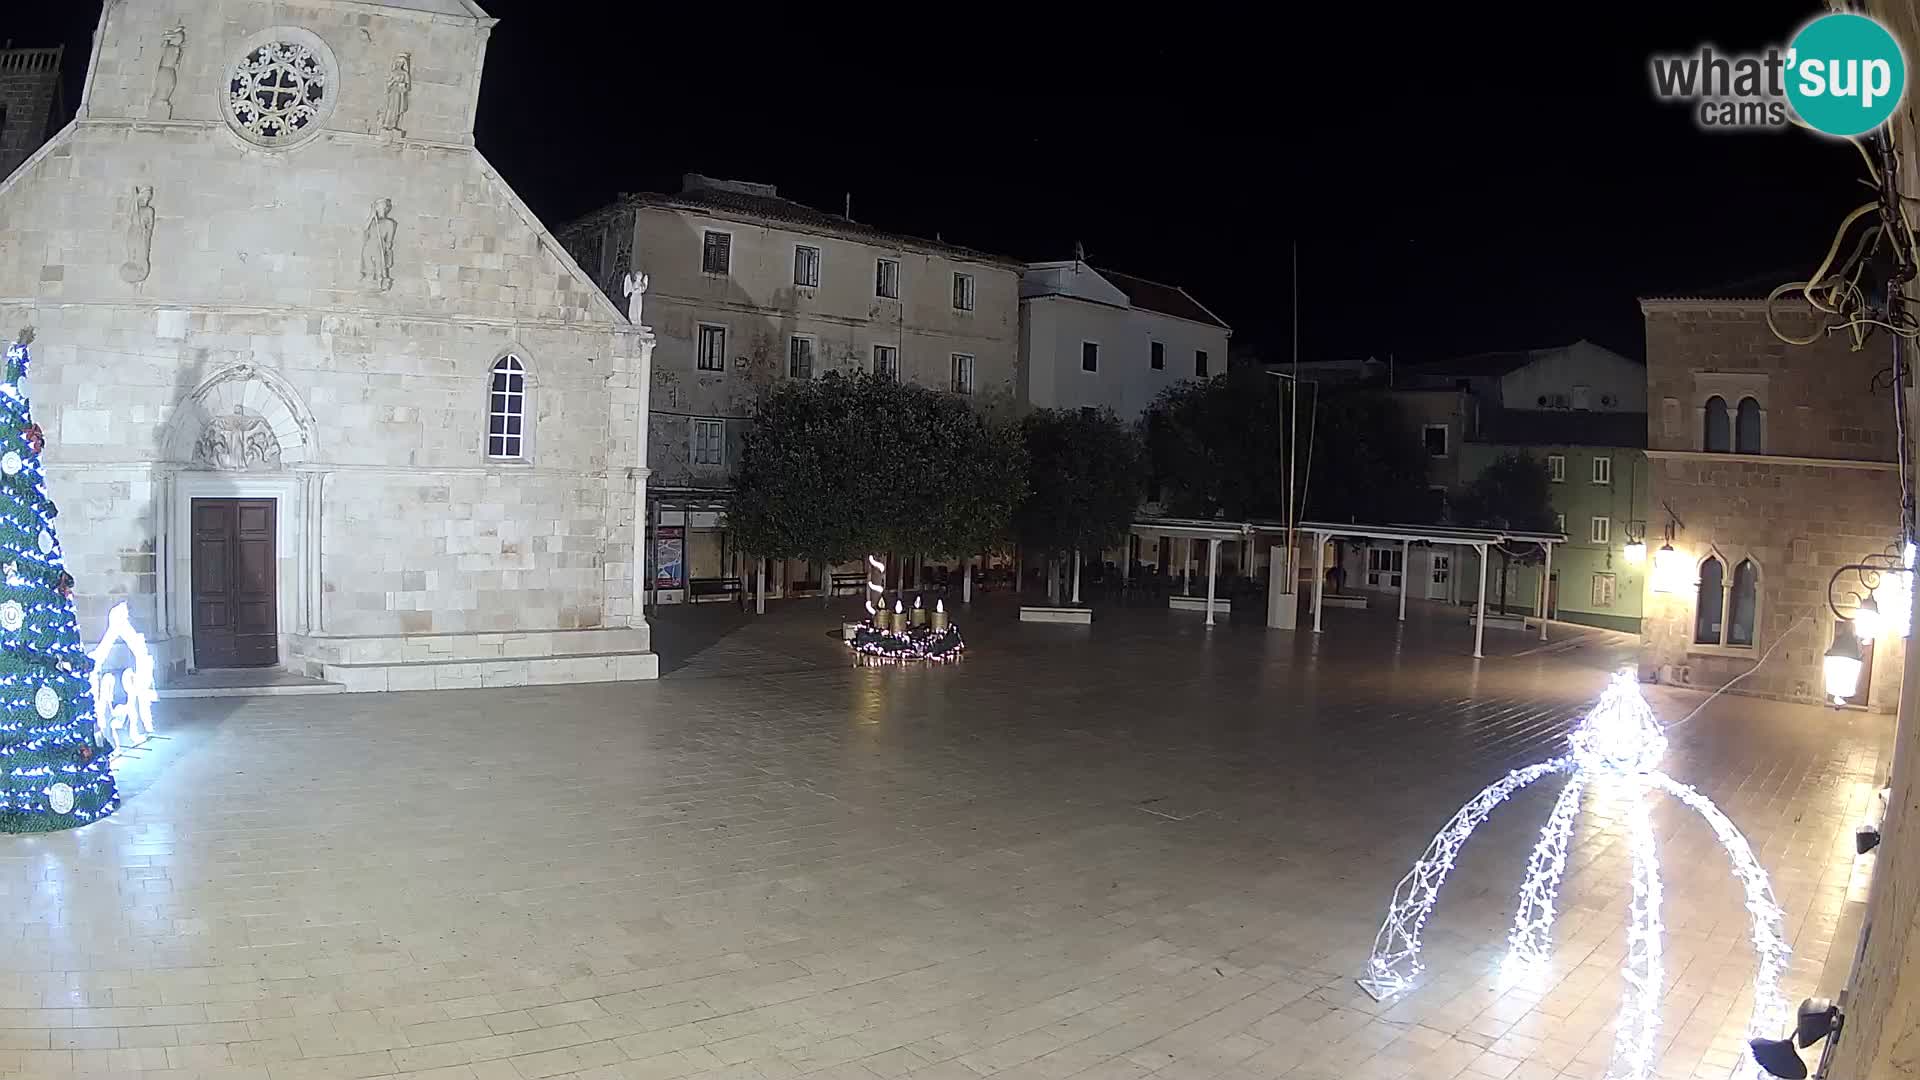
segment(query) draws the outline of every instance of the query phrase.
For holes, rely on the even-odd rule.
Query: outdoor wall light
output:
[[[1858,601],[1853,616],[1853,628],[1855,636],[1860,643],[1869,644],[1880,635],[1882,627],[1881,613],[1874,598],[1870,595]]]
[[[1854,637],[1861,644],[1869,644],[1882,636],[1906,638],[1910,634],[1913,612],[1914,544],[1906,543],[1897,548],[1890,546],[1884,551],[1867,555],[1860,562],[1839,566],[1830,578],[1827,597],[1830,609],[1838,620],[1852,620]],[[1857,580],[1842,588],[1842,579],[1850,573]],[[1840,603],[1852,603],[1852,613],[1842,610]]]
[[[1841,705],[1856,693],[1862,665],[1861,649],[1849,622],[1843,620],[1835,623],[1834,643],[1824,656],[1823,671],[1825,690],[1835,705]]]
[[[1866,854],[1876,849],[1882,839],[1877,826],[1870,824],[1864,824],[1857,827],[1855,831],[1855,837],[1856,853],[1860,855]]]
[[[1803,1000],[1797,1011],[1796,1036],[1799,1047],[1808,1048],[1838,1031],[1842,1024],[1841,1011],[1831,999],[1818,997],[1810,997]]]
[[[1656,592],[1667,593],[1679,593],[1687,591],[1692,585],[1692,565],[1687,557],[1667,542],[1655,553],[1654,562],[1653,587]]]
[[[1757,1064],[1767,1073],[1782,1080],[1804,1080],[1808,1075],[1806,1064],[1795,1049],[1791,1038],[1775,1039],[1754,1038],[1749,1041],[1750,1050]]]
[[[1634,541],[1626,544],[1623,552],[1625,560],[1631,565],[1640,565],[1644,563],[1646,556],[1646,544],[1642,541]]]
[[[1693,564],[1687,556],[1674,548],[1671,542],[1675,534],[1684,527],[1669,504],[1662,504],[1669,518],[1665,528],[1665,542],[1654,555],[1652,581],[1653,591],[1660,593],[1683,593],[1689,590],[1696,584]]]

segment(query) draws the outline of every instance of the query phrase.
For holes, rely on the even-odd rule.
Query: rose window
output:
[[[275,39],[260,42],[248,50],[232,70],[228,79],[226,109],[229,121],[244,138],[264,146],[288,146],[316,133],[332,103],[331,60],[320,43],[308,44],[299,40]]]

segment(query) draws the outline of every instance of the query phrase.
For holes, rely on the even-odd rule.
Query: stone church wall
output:
[[[646,331],[629,326],[469,143],[486,22],[407,10],[233,0],[185,5],[110,4],[82,116],[0,187],[0,337],[32,324],[38,334],[28,392],[49,441],[45,457],[84,630],[101,624],[111,603],[123,598],[175,671],[190,659],[182,507],[191,495],[269,491],[280,500],[280,633],[285,666],[371,689],[649,675],[646,628],[632,607],[635,487],[643,480]],[[339,76],[324,130],[291,150],[264,150],[245,141],[221,115],[222,73],[263,30],[296,26],[330,45]],[[490,368],[511,352],[528,372],[526,460],[489,461],[485,446]],[[196,459],[194,444],[214,402],[274,429],[279,454],[226,474]],[[382,130],[389,77],[398,51],[411,51],[411,87],[398,130]],[[176,63],[170,103],[155,104],[156,70]],[[442,672],[388,677],[391,665],[437,660]],[[164,52],[176,20],[185,44]]]

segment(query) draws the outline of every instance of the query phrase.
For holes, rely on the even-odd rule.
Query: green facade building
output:
[[[1551,479],[1552,506],[1569,541],[1553,553],[1550,613],[1560,620],[1635,633],[1640,631],[1647,564],[1646,524],[1649,519],[1649,475],[1645,450],[1647,417],[1645,413],[1499,410],[1482,414],[1477,435],[1461,447],[1460,474],[1466,482],[1504,454],[1519,452],[1546,463]],[[1506,610],[1531,614],[1537,612],[1542,565],[1509,565]],[[1489,610],[1499,610],[1498,555],[1489,564]]]

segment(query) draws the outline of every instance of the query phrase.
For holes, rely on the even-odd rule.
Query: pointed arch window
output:
[[[1710,555],[1699,564],[1699,577],[1693,642],[1699,645],[1751,650],[1757,643],[1760,568],[1752,558],[1743,558],[1728,571],[1727,563],[1717,555]]]
[[[1716,645],[1721,644],[1724,625],[1725,587],[1725,565],[1718,557],[1708,556],[1699,566],[1694,643]]]
[[[1708,398],[1704,406],[1703,437],[1702,449],[1709,452],[1730,452],[1732,448],[1731,425],[1726,400],[1717,394]]]
[[[487,458],[494,460],[520,461],[526,459],[526,367],[516,355],[508,354],[497,359],[491,370],[487,438]]]
[[[1758,594],[1757,588],[1758,568],[1751,559],[1745,559],[1736,565],[1729,590],[1726,645],[1751,648],[1755,643]]]

